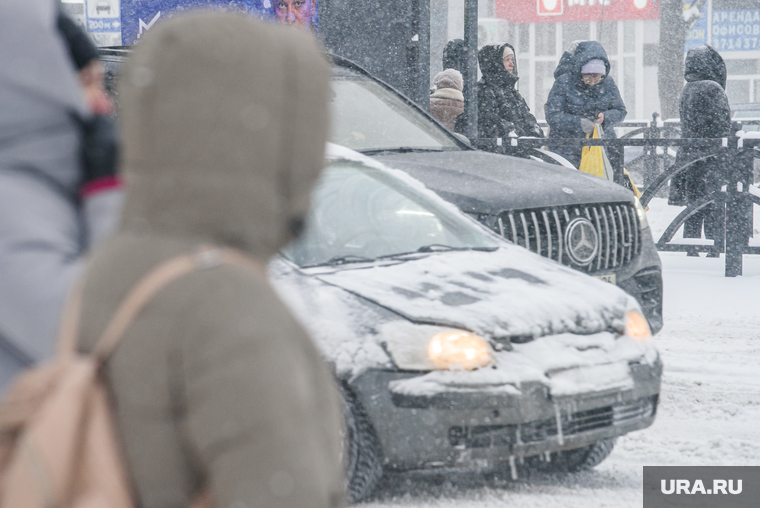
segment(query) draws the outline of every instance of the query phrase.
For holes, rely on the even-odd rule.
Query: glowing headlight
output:
[[[637,310],[629,310],[626,314],[626,318],[625,335],[629,336],[641,342],[643,342],[651,340],[652,335],[646,318]]]
[[[435,335],[430,341],[428,347],[428,354],[437,369],[444,369],[454,370],[461,369],[472,370],[490,365],[493,361],[492,352],[490,346],[483,338],[466,331],[447,331]]]
[[[640,229],[645,229],[649,227],[645,209],[636,196],[634,199],[635,203],[635,207],[640,226]]]

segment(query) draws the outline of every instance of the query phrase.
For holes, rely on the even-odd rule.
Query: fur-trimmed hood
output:
[[[127,191],[122,228],[125,232],[167,235],[239,248],[258,258],[267,259],[293,238],[307,211],[311,188],[321,169],[328,127],[329,65],[311,35],[290,29],[283,37],[283,27],[262,23],[242,15],[203,13],[174,18],[144,38],[125,65],[121,85],[121,122],[124,140],[123,168]]]

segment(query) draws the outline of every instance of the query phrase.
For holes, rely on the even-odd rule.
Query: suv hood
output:
[[[376,264],[314,275],[317,279],[350,292],[398,314],[415,323],[463,328],[493,339],[509,338],[515,341],[524,341],[534,337],[564,333],[587,334],[622,328],[624,315],[631,299],[620,289],[549,261],[518,247],[507,245],[493,252],[462,251],[427,254],[396,264]]]
[[[581,172],[537,161],[471,150],[456,151],[373,155],[373,158],[391,167],[405,171],[422,182],[430,189],[465,212],[496,215],[507,210],[574,205],[592,203],[631,202],[633,194],[621,186]]]

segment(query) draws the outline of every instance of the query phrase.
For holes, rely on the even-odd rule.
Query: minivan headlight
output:
[[[428,347],[428,355],[433,362],[437,369],[448,370],[472,370],[490,365],[494,362],[491,348],[488,342],[479,336],[467,331],[447,331],[436,334],[430,341]]]
[[[646,212],[638,197],[634,197],[635,207],[637,215],[639,221],[640,229],[645,229],[649,227],[648,221],[647,219]]]
[[[625,324],[625,329],[624,334],[634,339],[639,342],[647,342],[653,338],[646,317],[637,309],[631,309],[626,313]]]

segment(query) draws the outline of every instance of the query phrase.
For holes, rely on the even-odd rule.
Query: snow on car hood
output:
[[[623,327],[622,319],[629,305],[629,297],[620,289],[551,262],[516,246],[506,245],[494,252],[462,251],[434,253],[396,264],[366,266],[354,269],[344,269],[318,275],[318,279],[362,297],[419,324],[431,324],[461,328],[492,338],[554,335],[563,333],[590,334]]]

